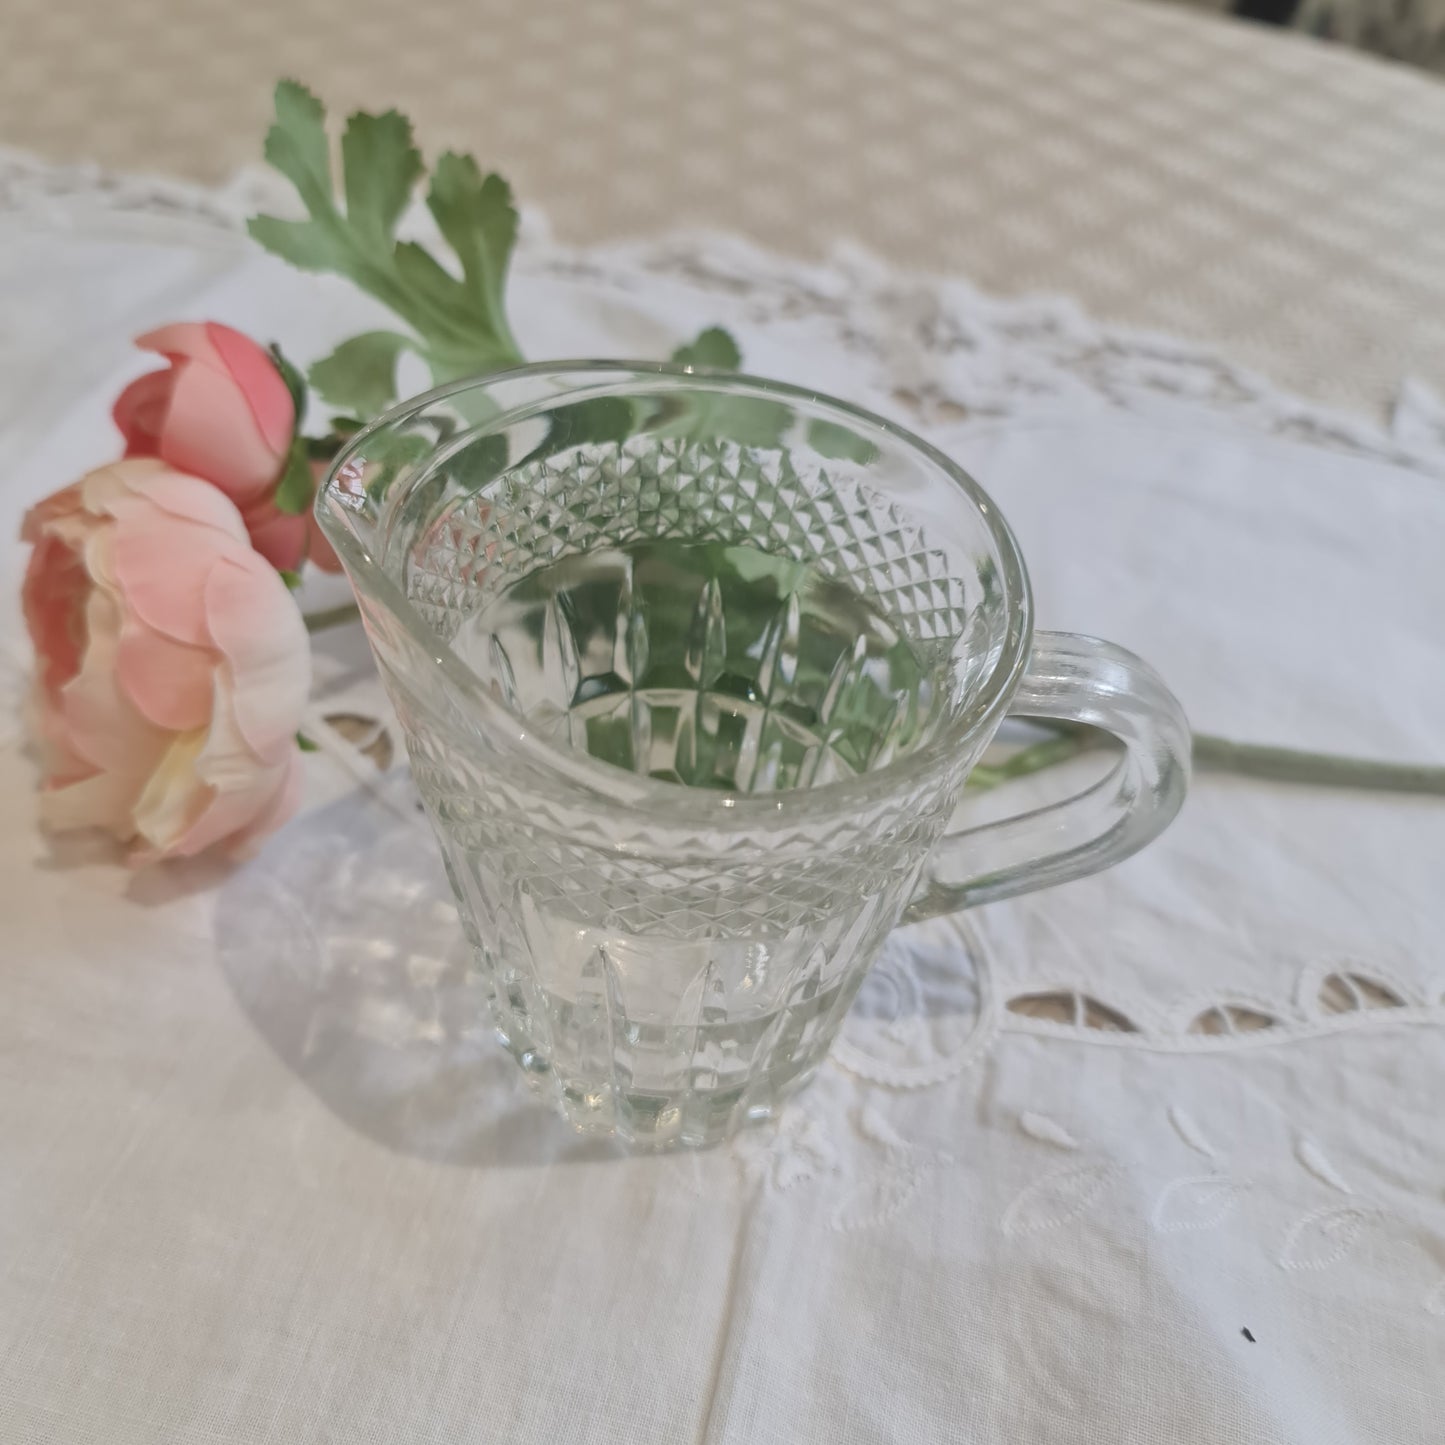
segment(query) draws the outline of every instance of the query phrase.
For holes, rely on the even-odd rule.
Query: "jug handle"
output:
[[[1097,638],[1063,633],[1037,633],[1028,665],[1008,711],[1011,716],[1076,722],[1112,733],[1123,745],[1123,755],[1104,778],[1072,797],[1011,817],[945,834],[930,854],[919,889],[903,914],[902,922],[912,922],[1086,876],[1121,861],[1155,838],[1177,814],[1187,790],[1192,736],[1180,704],[1154,670],[1134,654]]]

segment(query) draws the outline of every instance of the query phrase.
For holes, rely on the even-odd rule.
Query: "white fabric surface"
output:
[[[475,1014],[435,853],[418,827],[403,768],[382,776],[340,738],[310,760],[308,809],[243,870],[203,862],[133,877],[90,840],[43,841],[33,827],[33,771],[15,734],[0,751],[0,915],[5,921],[0,1046],[0,1437],[7,1442],[645,1442],[1103,1441],[1286,1445],[1437,1441],[1445,1411],[1445,992],[1442,803],[1201,777],[1179,823],[1157,846],[1105,876],[896,935],[868,981],[829,1065],[779,1122],[706,1154],[632,1159],[574,1137],[532,1103]],[[704,236],[573,252],[533,227],[516,270],[515,325],[529,354],[661,353],[708,321],[733,328],[751,369],[813,384],[910,421],[973,468],[1021,532],[1045,624],[1095,630],[1144,651],[1168,674],[1199,726],[1242,738],[1442,762],[1445,449],[1438,403],[1419,387],[1402,396],[1393,433],[1295,401],[1221,360],[1164,339],[1103,329],[1063,302],[1003,302],[848,254],[809,268]],[[114,451],[105,411],[120,382],[148,366],[127,337],[176,316],[225,319],[308,359],[373,316],[344,286],[288,273],[206,218],[145,216],[81,201],[19,216],[0,240],[0,279],[20,303],[0,361],[7,528],[28,502]],[[322,642],[316,713],[386,717],[360,637],[346,630]],[[21,549],[5,544],[1,634],[12,720],[26,665],[13,602]]]

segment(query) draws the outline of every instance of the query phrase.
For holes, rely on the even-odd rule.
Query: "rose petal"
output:
[[[73,751],[56,698],[45,696],[38,684],[31,689],[22,706],[22,715],[27,733],[37,750],[45,786],[50,788],[62,787],[91,776],[97,770]]]
[[[144,718],[159,727],[177,732],[204,727],[210,719],[217,654],[208,646],[189,646],[148,626],[138,615],[129,615],[123,623],[115,660],[119,687]]]
[[[298,809],[304,790],[305,770],[301,752],[297,749],[288,755],[283,767],[284,775],[270,801],[247,827],[232,837],[226,849],[231,856],[237,858],[253,856],[262,841],[286,822]]]
[[[226,371],[214,369],[197,361],[178,368],[165,429],[160,442],[160,455],[169,465],[215,484],[243,509],[276,486],[285,455],[268,446],[245,398]]]
[[[86,602],[87,644],[79,672],[60,690],[56,715],[68,749],[95,768],[125,774],[148,774],[169,743],[169,734],[146,721],[119,690],[116,660],[123,617],[117,599],[106,587],[96,585]]]
[[[239,331],[219,323],[206,323],[207,338],[245,397],[261,435],[272,452],[284,456],[290,446],[297,419],[291,394],[272,357],[254,341]]]
[[[134,344],[139,348],[161,354],[174,365],[181,362],[196,360],[217,370],[224,369],[224,362],[214,346],[208,324],[203,322],[177,322],[155,329],[136,338]]]
[[[206,617],[205,588],[220,553],[198,543],[194,530],[179,522],[168,522],[165,514],[151,510],[159,525],[150,528],[135,520],[117,530],[113,542],[114,582],[129,608],[153,630],[192,647],[211,647],[211,636]]]
[[[278,767],[270,767],[259,775],[268,786],[252,791],[221,793],[206,789],[204,806],[183,829],[170,838],[158,856],[173,857],[189,857],[232,839],[244,836],[256,818],[269,808],[271,799],[279,788],[282,774]]]
[[[247,833],[276,809],[278,790],[285,784],[291,761],[298,751],[293,742],[274,763],[260,764],[236,723],[235,693],[224,669],[217,673],[211,727],[205,746],[195,763],[196,776],[207,786],[207,804],[192,819],[185,831],[169,840],[165,850],[172,855],[192,855],[236,835]]]
[[[159,459],[130,459],[95,470],[85,479],[87,505],[117,516],[124,512],[129,497],[137,497],[180,520],[214,528],[244,546],[249,546],[245,525],[235,504],[218,488],[204,479],[178,471]]]
[[[22,611],[37,657],[39,682],[46,697],[53,699],[61,687],[78,673],[85,641],[85,598],[91,584],[80,552],[57,536],[49,535],[37,539],[22,582]]]
[[[219,558],[206,586],[206,613],[212,639],[228,661],[238,729],[259,758],[270,760],[293,742],[310,687],[310,654],[307,632],[299,610],[278,574],[259,556],[252,552],[243,558]]]
[[[276,569],[297,572],[305,559],[308,536],[307,516],[283,513],[268,499],[262,506],[247,513],[245,518],[253,548]]]
[[[211,640],[205,617],[204,588],[217,556],[245,557],[251,553],[239,512],[215,487],[156,463],[157,470],[141,472],[142,463],[127,462],[103,470],[107,475],[92,474],[86,484],[108,490],[102,504],[115,519],[108,564],[100,557],[92,563],[123,596],[125,605],[153,630],[191,647],[209,647]]]
[[[72,782],[93,772],[93,766],[74,752],[61,709],[61,689],[79,673],[87,642],[86,601],[92,584],[84,560],[90,535],[100,524],[83,510],[81,485],[74,484],[42,500],[26,513],[21,536],[33,546],[22,583],[22,612],[37,658],[37,675],[25,709],[28,730],[40,746],[44,773],[49,783]]]
[[[199,776],[196,765],[207,742],[207,729],[199,728],[192,731],[174,735],[152,772],[134,806],[135,831],[154,857],[163,857],[172,854],[177,843],[205,812],[212,800],[212,791]]]
[[[76,482],[51,494],[30,508],[26,513],[22,522],[21,535],[22,542],[35,543],[58,523],[65,519],[80,520],[84,518],[83,486],[81,482]]]
[[[152,457],[158,455],[160,440],[169,406],[174,374],[170,369],[146,374],[132,382],[123,390],[113,407],[112,417],[125,440],[125,457]]]

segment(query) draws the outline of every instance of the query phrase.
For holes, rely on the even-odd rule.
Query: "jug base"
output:
[[[517,1047],[517,1042],[500,1029],[497,1036],[523,1069],[528,1083],[541,1100],[551,1104],[579,1135],[614,1138],[637,1153],[712,1148],[741,1130],[775,1118],[786,1101],[810,1082],[827,1050],[812,1060],[800,1061],[782,1077],[763,1075],[735,1087],[706,1090],[691,1088],[668,1092],[641,1091],[604,1084],[581,1084],[563,1079],[531,1049]]]

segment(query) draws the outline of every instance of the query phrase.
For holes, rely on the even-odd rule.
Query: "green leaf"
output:
[[[448,486],[457,487],[467,492],[475,492],[494,480],[506,470],[509,458],[508,440],[504,435],[492,434],[479,437],[448,458],[445,470],[445,479]]]
[[[877,448],[872,442],[850,429],[837,423],[821,420],[814,420],[808,425],[807,438],[812,448],[825,457],[833,459],[850,460],[866,466],[876,460],[879,454]]]
[[[399,432],[384,428],[372,436],[366,445],[365,458],[368,468],[367,495],[374,500],[379,500],[401,479],[409,477],[412,469],[433,451],[433,442],[429,437],[413,432]]]
[[[274,495],[274,501],[279,511],[292,515],[301,515],[311,503],[314,497],[315,483],[307,453],[305,439],[298,436],[294,439],[288,457],[286,466]]]
[[[783,436],[792,424],[794,413],[783,403],[755,397],[705,394],[687,398],[686,408],[673,421],[654,429],[659,435],[675,435],[693,441],[723,441],[745,446],[775,449],[781,447]]]
[[[396,245],[392,258],[398,280],[415,302],[415,325],[432,348],[443,342],[455,347],[491,346],[491,328],[484,314],[474,307],[462,283],[449,273],[425,248],[414,242],[401,242]]]
[[[473,158],[447,151],[437,160],[426,202],[443,235],[461,263],[468,295],[496,338],[515,354],[516,348],[505,318],[504,293],[507,270],[516,235],[518,220],[509,185],[495,172],[483,178]]]
[[[773,449],[781,447],[783,435],[791,425],[795,414],[786,404],[750,397],[718,397],[713,405],[704,434],[741,445]]]
[[[414,145],[411,123],[394,109],[377,116],[359,112],[350,116],[341,144],[347,220],[359,243],[383,259],[390,251],[393,234],[415,184],[424,171],[421,155]]]
[[[732,441],[740,445],[777,448],[792,421],[793,413],[785,404],[754,397],[716,395],[697,397],[691,417],[679,427],[680,434],[695,440],[712,439]],[[704,330],[691,342],[675,351],[670,359],[676,364],[712,370],[737,371],[742,361],[740,349],[731,334],[723,328],[714,326]]]
[[[793,425],[795,414],[787,404],[760,396],[734,395],[700,389],[696,392],[678,398],[675,412],[666,420],[650,428],[655,435],[680,437],[690,441],[724,441],[743,446],[776,449],[782,446],[784,436]]]
[[[304,753],[316,752],[320,750],[318,745],[299,731],[296,735],[296,741],[300,750]]]
[[[631,435],[636,425],[635,408],[630,400],[618,397],[601,397],[560,406],[550,415],[548,432],[544,439],[521,459],[518,465],[524,465],[548,458],[573,447],[589,443],[621,441]]]
[[[293,80],[282,80],[277,84],[274,95],[275,120],[266,137],[264,151],[266,161],[292,181],[308,210],[314,213],[332,208],[332,186],[323,108],[319,100],[303,86]]]
[[[636,423],[633,404],[625,397],[600,397],[558,407],[551,415],[548,434],[545,440],[522,460],[526,462],[538,460],[582,444],[625,440],[632,432]]]
[[[518,221],[508,186],[499,176],[483,177],[472,159],[449,153],[439,161],[428,192],[428,204],[446,241],[456,253],[462,274],[456,276],[418,243],[395,241],[395,230],[424,167],[407,120],[393,110],[380,115],[357,113],[349,119],[341,144],[344,213],[336,199],[328,156],[324,109],[314,95],[289,80],[276,89],[276,119],[266,139],[266,158],[293,183],[311,219],[299,222],[258,215],[247,224],[250,234],[263,247],[303,270],[339,273],[388,307],[417,333],[413,346],[439,381],[513,365],[522,359],[505,317],[504,286]],[[380,383],[374,367],[364,390],[373,401]]]
[[[373,331],[356,336],[340,344],[330,355],[314,364],[309,371],[310,381],[320,396],[333,405],[346,408],[364,417],[376,415],[385,409],[396,396],[396,368],[401,351],[415,344],[410,338],[395,332]]]
[[[770,581],[777,596],[785,597],[802,590],[809,577],[809,568],[806,563],[760,552],[752,547],[724,546],[721,552],[728,568],[744,581]],[[760,621],[773,604],[764,598],[751,600],[751,605],[760,607]]]
[[[704,330],[691,342],[677,349],[672,355],[671,361],[679,365],[736,371],[741,365],[741,352],[734,338],[723,328],[714,326]]]
[[[302,584],[302,577],[299,572],[287,569],[279,569],[279,574],[288,590],[297,590]]]
[[[301,269],[333,272],[346,277],[412,323],[417,324],[415,302],[398,282],[391,254],[390,236],[407,191],[420,171],[420,160],[410,142],[410,128],[402,118],[354,116],[348,127],[346,190],[360,208],[355,218],[341,214],[333,192],[322,106],[313,95],[293,82],[282,82],[276,89],[276,120],[267,135],[266,158],[294,184],[311,219],[299,222],[258,215],[248,222],[248,231],[259,244]]]
[[[307,405],[307,390],[305,381],[299,371],[283,354],[278,344],[273,342],[268,348],[268,352],[291,396],[293,402],[294,430],[299,431],[302,425]]]
[[[266,216],[255,216],[247,221],[248,234],[265,249],[301,270],[321,272],[334,272],[353,279],[345,248],[338,236],[312,222],[293,222]]]

